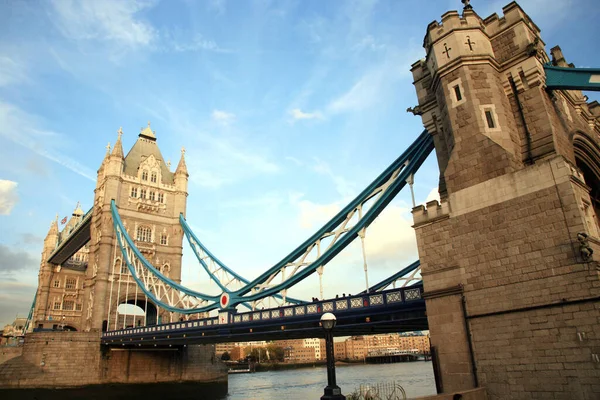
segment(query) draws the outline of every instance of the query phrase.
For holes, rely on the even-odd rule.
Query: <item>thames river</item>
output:
[[[300,400],[319,399],[327,382],[326,367],[321,367],[281,371],[274,371],[229,375],[229,394],[221,400],[278,400],[282,399],[291,400]],[[337,384],[341,387],[342,393],[346,395],[352,392],[362,384],[390,383],[394,381],[402,386],[406,392],[408,398],[435,394],[435,384],[431,362],[418,361],[392,364],[373,364],[369,365],[353,364],[336,367]]]

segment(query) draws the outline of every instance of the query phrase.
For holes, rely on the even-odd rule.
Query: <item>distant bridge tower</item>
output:
[[[600,212],[600,107],[576,90],[546,91],[544,65],[549,60],[537,26],[514,1],[503,9],[504,15],[482,19],[472,10],[448,12],[428,26],[424,42],[427,57],[411,67],[419,103],[414,112],[422,116],[425,127],[433,135],[440,172],[439,190],[442,204],[434,201],[413,210],[426,299],[432,346],[437,350],[440,381],[444,393],[468,389],[478,385],[486,386],[491,398],[529,399],[554,393],[572,399],[597,399],[600,379],[598,302],[600,286],[597,258],[600,253],[598,219]],[[567,66],[559,47],[551,50],[553,65]]]
[[[84,213],[78,203],[70,218],[65,217],[60,224],[65,226],[60,232],[58,217],[52,222],[44,242],[38,282],[38,286],[33,318],[33,323],[30,328],[40,327],[47,328],[65,328],[71,330],[81,330],[81,319],[83,304],[83,289],[85,277],[85,270],[87,266],[89,249],[87,244],[78,249],[74,249],[73,254],[61,265],[56,265],[49,262],[49,258],[60,242],[66,239],[82,220]]]
[[[124,156],[121,139],[121,129],[114,149],[108,151],[99,169],[94,198],[90,240],[89,265],[86,273],[85,300],[82,325],[85,330],[96,329],[106,329],[110,322],[111,327],[137,324],[133,315],[129,321],[117,312],[118,305],[124,303],[135,304],[145,310],[148,324],[156,323],[160,311],[146,300],[144,295],[137,287],[127,269],[117,246],[110,209],[110,201],[114,199],[128,231],[145,257],[171,279],[180,283],[183,233],[179,224],[179,215],[186,212],[188,175],[183,152],[174,174],[165,162],[158,147],[156,136],[149,124],[142,131],[128,154]]]

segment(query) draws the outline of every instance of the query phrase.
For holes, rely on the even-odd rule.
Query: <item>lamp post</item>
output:
[[[346,400],[346,397],[341,394],[341,390],[336,383],[334,349],[334,345],[332,331],[336,324],[336,318],[334,314],[330,313],[324,313],[320,320],[325,331],[327,366],[327,372],[328,384],[324,390],[324,394],[321,398],[321,400]]]

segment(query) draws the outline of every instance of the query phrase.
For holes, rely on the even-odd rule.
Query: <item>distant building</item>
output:
[[[325,358],[325,353],[324,340],[311,338],[312,339],[295,339],[275,341],[274,343],[278,346],[284,348],[284,362],[306,362],[317,361]]]

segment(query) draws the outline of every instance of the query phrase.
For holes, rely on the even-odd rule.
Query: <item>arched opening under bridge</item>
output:
[[[598,235],[598,228],[600,228],[600,147],[595,142],[591,140],[585,135],[577,133],[574,137],[573,146],[577,166],[583,174],[585,182],[590,189],[590,198],[591,204],[584,204],[584,211],[589,224],[596,224],[596,229],[590,228],[590,234],[594,235]]]
[[[157,324],[157,308],[153,303],[142,298],[143,299],[130,299],[120,303],[117,309],[118,320],[117,323],[118,327],[123,327],[148,326]]]

